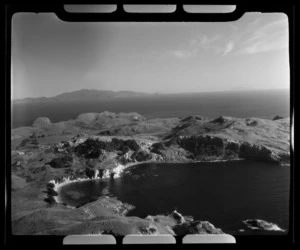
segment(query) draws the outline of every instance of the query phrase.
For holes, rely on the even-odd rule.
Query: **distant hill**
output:
[[[71,92],[63,93],[53,97],[44,97],[30,98],[18,99],[13,101],[14,104],[23,103],[33,103],[50,102],[54,102],[79,101],[93,101],[114,98],[121,98],[134,97],[148,95],[150,94],[144,93],[129,91],[117,91],[95,90],[82,89],[82,90],[75,91]]]

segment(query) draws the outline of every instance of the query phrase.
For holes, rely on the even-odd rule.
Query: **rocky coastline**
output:
[[[12,217],[13,233],[18,234],[51,234],[96,233],[111,232],[117,235],[132,233],[150,234],[167,233],[175,235],[181,235],[189,233],[223,233],[221,229],[216,229],[210,222],[196,221],[180,215],[176,210],[168,215],[149,216],[145,219],[125,216],[133,207],[110,197],[101,196],[96,198],[88,203],[76,208],[63,204],[59,197],[60,189],[68,183],[96,179],[118,178],[125,169],[132,166],[149,162],[158,163],[183,163],[221,161],[244,160],[264,161],[279,165],[289,165],[290,156],[289,147],[289,120],[281,117],[271,120],[254,118],[248,119],[225,117],[210,119],[199,116],[190,116],[183,119],[173,119],[167,123],[170,128],[158,127],[167,121],[157,121],[159,134],[148,134],[147,120],[137,113],[116,115],[109,112],[105,112],[97,115],[83,114],[74,121],[62,122],[53,125],[49,119],[41,118],[37,119],[30,128],[16,129],[12,134],[12,140],[19,139],[12,151]],[[66,135],[65,128],[71,125],[70,133]],[[129,131],[133,128],[138,129],[139,133]],[[55,138],[54,142],[49,143],[49,138]],[[154,121],[149,121],[152,130]],[[81,129],[85,133],[78,133]],[[62,140],[62,135],[67,138]],[[86,229],[88,224],[91,229]],[[30,224],[30,228],[25,227]]]

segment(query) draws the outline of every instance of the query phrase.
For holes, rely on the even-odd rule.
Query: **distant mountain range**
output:
[[[32,103],[53,102],[57,102],[78,101],[93,101],[114,98],[120,98],[135,97],[149,95],[151,94],[129,91],[117,91],[95,90],[82,89],[82,90],[75,91],[71,92],[63,93],[53,97],[43,97],[31,98],[17,99],[13,101],[14,104],[25,103]]]

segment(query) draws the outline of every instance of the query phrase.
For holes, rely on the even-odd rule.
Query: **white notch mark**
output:
[[[176,240],[173,236],[168,234],[148,235],[137,235],[131,234],[133,235],[126,235],[123,239],[123,244],[176,244]]]
[[[63,240],[63,245],[107,245],[114,245],[116,244],[116,240],[114,236],[110,235],[104,235],[72,235],[66,236]]]
[[[83,5],[64,5],[65,12],[66,11],[72,13],[111,13],[117,10],[117,5],[115,4],[108,5],[104,4],[86,5],[82,4]]]
[[[234,11],[236,9],[236,5],[183,5],[183,8],[185,12],[192,13],[230,13]]]
[[[129,5],[125,4],[127,5],[123,5],[125,11],[131,13],[171,13],[175,11],[176,9],[176,5]]]
[[[211,244],[220,243],[236,243],[236,242],[235,238],[231,235],[223,234],[190,234],[192,235],[187,235],[182,239],[182,243],[185,244],[208,244],[213,243]]]

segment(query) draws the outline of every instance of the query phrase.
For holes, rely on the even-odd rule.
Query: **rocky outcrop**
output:
[[[149,226],[140,228],[140,233],[143,234],[148,234],[146,235],[150,234],[152,235],[159,234],[159,232],[157,228],[158,227],[153,226],[155,225],[150,224]]]
[[[211,121],[211,123],[215,123],[224,124],[225,122],[232,121],[231,117],[230,117],[221,116]]]
[[[284,231],[286,230],[282,229],[277,225],[273,223],[258,219],[246,219],[248,220],[244,220],[243,223],[249,229],[254,230],[271,231]]]
[[[182,119],[181,118],[181,122],[187,122],[195,120],[204,120],[204,117],[203,117],[199,115],[194,115],[192,116],[188,116]]]
[[[135,161],[142,162],[148,161],[152,159],[152,155],[146,152],[147,151],[139,150],[141,151],[137,151],[132,154],[131,159]]]
[[[278,115],[276,115],[273,119],[273,121],[281,119],[285,118]]]
[[[196,234],[224,234],[224,232],[220,229],[214,227],[214,225],[213,225],[207,221],[188,221],[190,222],[186,222],[177,225],[172,228],[176,235]]]
[[[186,222],[184,217],[179,213],[175,210],[171,213],[171,217],[172,215],[176,221],[177,219],[178,224],[182,224]]]
[[[170,215],[164,215],[148,216],[145,218],[153,223],[159,223],[159,224],[169,228],[171,234],[175,235],[198,234],[224,234],[224,232],[220,229],[216,228],[214,225],[207,221],[194,220],[191,216],[184,216],[177,211],[175,209],[174,211],[169,214]]]
[[[256,120],[250,119],[246,119],[246,125],[249,126],[254,126],[258,125],[258,121]]]

